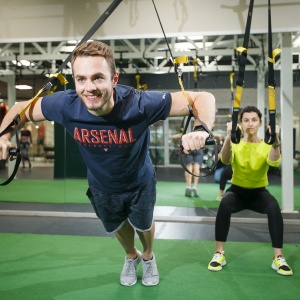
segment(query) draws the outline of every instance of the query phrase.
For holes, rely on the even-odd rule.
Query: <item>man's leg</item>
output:
[[[127,258],[130,259],[135,259],[137,256],[137,252],[135,247],[134,246],[134,239],[135,231],[134,229],[128,221],[126,219],[124,226],[121,227],[115,234],[116,237],[124,249],[126,253]]]
[[[136,284],[136,272],[137,266],[141,259],[141,255],[137,250],[134,245],[134,235],[135,231],[128,221],[126,221],[123,227],[115,233],[115,235],[121,244],[124,249],[126,253],[125,263],[121,275],[121,284],[129,286]],[[143,252],[142,256],[143,264],[143,279],[142,281],[145,286],[153,286],[159,284],[159,274],[157,269],[155,257],[153,253],[153,246],[155,227],[155,223],[153,222],[150,230],[142,232],[140,231],[136,231],[140,239],[143,246]]]
[[[153,255],[153,245],[155,229],[155,224],[153,221],[151,229],[148,231],[140,232],[142,231],[137,231],[137,235],[138,234],[140,239],[143,246],[143,256],[144,260],[148,260],[152,259]]]
[[[136,249],[134,245],[134,239],[135,231],[131,224],[126,220],[125,224],[116,232],[115,231],[115,235],[120,243],[124,249],[126,253],[127,258],[131,259],[135,259],[137,255],[137,253]],[[143,246],[143,258],[146,260],[152,259],[153,255],[153,245],[155,229],[155,224],[153,221],[151,229],[148,231],[140,232],[142,231],[137,231],[137,235],[138,234],[140,239]]]
[[[193,186],[192,190],[194,197],[199,197],[197,188],[199,180],[200,172],[200,165],[198,163],[194,162],[193,167],[193,174],[196,176],[193,176]]]
[[[142,261],[143,271],[143,276],[142,281],[143,285],[148,286],[154,286],[158,284],[159,282],[159,275],[157,267],[156,262],[155,256],[153,252],[153,247],[155,228],[155,224],[153,220],[151,228],[149,231],[140,232],[142,231],[137,231],[137,235],[138,234],[140,239],[143,246],[143,257]]]
[[[115,235],[120,243],[124,249],[126,253],[125,261],[120,277],[120,281],[122,285],[126,286],[130,286],[134,285],[137,281],[136,270],[137,272],[137,267],[140,262],[142,258],[142,254],[135,248],[134,243],[134,236],[135,232],[134,229],[128,221],[126,220],[125,224],[115,233]]]
[[[186,186],[185,195],[187,197],[191,197],[191,190],[192,176],[191,174],[185,171],[184,175],[185,175]],[[193,166],[192,164],[188,164],[187,167],[188,170],[192,173]]]

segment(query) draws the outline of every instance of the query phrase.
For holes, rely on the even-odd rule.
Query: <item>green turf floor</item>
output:
[[[29,180],[24,179],[20,180],[15,180],[7,186],[1,188],[0,195],[0,201],[19,202],[55,203],[89,203],[89,201],[85,194],[87,189],[87,182],[85,179],[71,180]],[[185,184],[181,182],[165,182],[159,181],[157,184],[157,206],[195,207],[218,208],[219,202],[215,200],[218,194],[219,185],[214,183],[200,183],[198,187],[200,198],[188,198],[184,197]],[[276,198],[281,206],[281,201],[282,197],[281,192],[282,190],[281,185],[271,185],[267,188]],[[300,185],[294,185],[294,210],[300,210]]]
[[[279,275],[271,268],[272,252],[270,244],[264,243],[229,242],[226,249],[227,264],[221,272],[212,272],[207,270],[207,265],[212,256],[215,243],[208,241],[156,240],[154,247],[160,274],[160,284],[155,287],[144,287],[141,283],[141,265],[138,270],[138,283],[132,287],[122,287],[119,282],[119,276],[124,260],[124,254],[116,239],[109,237],[90,237],[22,234],[0,234],[1,245],[0,250],[0,300],[7,300],[87,300],[98,299],[102,300],[153,299],[211,299],[234,300],[247,299],[298,300],[300,293],[300,266],[299,245],[286,243],[284,251],[287,260],[294,270],[294,275],[289,277]],[[139,239],[136,244],[139,248]]]

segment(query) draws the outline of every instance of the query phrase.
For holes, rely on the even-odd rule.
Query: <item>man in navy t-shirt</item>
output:
[[[160,120],[164,120],[169,116],[185,116],[189,113],[187,101],[192,108],[195,115],[205,123],[211,130],[215,116],[215,100],[212,94],[205,92],[178,92],[174,93],[151,91],[144,91],[140,92],[131,87],[117,84],[119,76],[116,68],[112,50],[105,43],[91,41],[80,44],[74,51],[71,62],[76,91],[69,90],[52,94],[39,99],[26,111],[17,128],[22,128],[28,120],[36,121],[51,120],[63,125],[77,143],[83,159],[87,167],[89,188],[87,194],[97,215],[101,220],[107,232],[115,234],[126,253],[125,261],[120,278],[121,284],[127,286],[134,285],[137,281],[136,271],[138,264],[142,261],[143,273],[142,283],[146,286],[153,286],[159,284],[159,275],[153,250],[155,226],[153,219],[153,212],[156,199],[156,183],[154,170],[148,153],[150,137],[149,126]],[[182,145],[186,153],[204,147],[208,133],[203,130],[186,134],[182,138]],[[8,149],[15,146],[10,142],[15,130],[12,126],[0,139],[1,159],[6,159],[8,155]],[[1,132],[10,124],[14,116],[22,111],[32,100],[15,104],[6,115],[1,125]],[[134,242],[135,231],[140,238],[143,248],[142,252],[136,249]]]

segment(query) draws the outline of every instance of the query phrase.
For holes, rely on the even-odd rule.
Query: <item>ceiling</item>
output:
[[[223,36],[200,37],[175,37],[165,39],[160,38],[110,40],[101,40],[110,45],[114,52],[118,71],[125,74],[142,74],[149,73],[153,74],[175,72],[170,57],[188,56],[188,63],[182,67],[183,72],[209,72],[224,71],[231,72],[234,68],[238,68],[239,54],[235,49],[243,44],[243,35],[221,35]],[[32,90],[16,90],[16,99],[19,101],[31,99],[43,86],[49,80],[45,75],[55,73],[64,60],[69,56],[74,46],[67,41],[44,41],[46,42],[6,43],[0,43],[0,99],[6,101],[8,96],[7,87],[7,78],[15,78],[16,84],[24,84],[32,86]],[[245,70],[259,70],[265,71],[267,63],[267,35],[263,34],[251,35],[248,47],[248,62]],[[293,46],[293,69],[299,70],[300,60],[300,50],[299,46],[300,32],[291,33]],[[281,34],[273,34],[273,49],[281,47]],[[71,74],[69,62],[62,74]],[[275,64],[275,69],[280,69],[280,55]],[[29,66],[22,64],[23,60],[29,62]]]

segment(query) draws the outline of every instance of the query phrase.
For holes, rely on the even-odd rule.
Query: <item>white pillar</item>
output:
[[[292,38],[291,33],[283,33],[282,36],[281,71],[280,75],[281,81],[280,95],[281,115],[281,140],[282,160],[281,164],[282,180],[282,212],[294,212],[294,181],[293,158],[293,85],[292,62]]]

